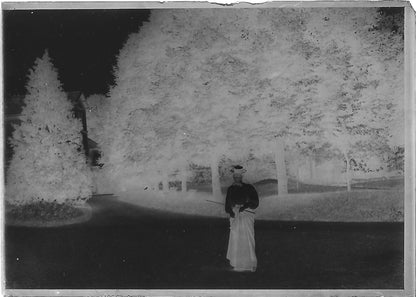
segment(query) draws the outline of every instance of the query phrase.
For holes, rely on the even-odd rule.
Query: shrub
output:
[[[43,201],[45,200],[40,200],[32,203],[17,205],[6,203],[6,220],[19,221],[57,221],[75,218],[83,215],[82,210],[78,208],[71,204]]]

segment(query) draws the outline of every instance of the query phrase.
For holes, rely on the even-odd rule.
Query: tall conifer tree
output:
[[[39,201],[66,203],[81,202],[90,196],[92,192],[92,183],[91,174],[86,162],[81,136],[82,124],[80,120],[75,118],[72,111],[73,107],[62,89],[57,72],[52,63],[47,50],[43,56],[35,61],[34,67],[30,70],[26,96],[24,100],[24,106],[21,115],[21,123],[15,126],[15,130],[10,141],[15,151],[7,173],[6,197],[7,201],[13,204],[24,204]]]

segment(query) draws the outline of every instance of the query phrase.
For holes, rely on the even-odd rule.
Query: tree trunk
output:
[[[164,190],[163,187],[163,171],[159,169],[155,171],[153,177],[155,188],[156,191],[160,191],[159,192]]]
[[[350,168],[350,161],[347,153],[344,153],[344,157],[346,161],[346,179],[347,191],[351,191],[351,185]]]
[[[213,196],[217,201],[221,201],[222,199],[221,186],[220,182],[219,169],[219,157],[216,153],[212,155],[211,163],[211,167],[212,185],[212,190]]]
[[[159,175],[160,175],[158,171],[155,171],[150,174],[151,177],[149,178],[148,185],[149,186],[151,190],[155,191],[159,191],[160,190],[159,187],[160,180],[158,179]]]
[[[313,156],[310,156],[309,159],[310,175],[310,180],[313,181],[315,180],[316,172],[316,167],[315,160]]]
[[[183,193],[187,192],[187,173],[188,167],[186,162],[183,163],[181,170],[181,190]]]
[[[299,186],[300,174],[300,170],[299,165],[297,165],[296,172],[296,186],[297,192],[299,192],[300,184]]]
[[[288,189],[287,185],[288,181],[286,170],[285,158],[284,143],[283,139],[277,139],[276,143],[275,160],[277,174],[278,186],[278,195],[284,194],[288,194]]]
[[[167,172],[164,172],[163,175],[162,184],[164,193],[165,191],[166,193],[169,189],[169,180]]]

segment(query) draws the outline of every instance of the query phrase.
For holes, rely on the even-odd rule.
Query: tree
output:
[[[157,10],[152,12],[149,22],[142,27],[139,33],[132,34],[120,52],[115,70],[116,83],[110,91],[103,146],[107,167],[123,177],[140,171],[145,175],[163,176],[166,185],[168,175],[188,162],[211,167],[213,194],[220,196],[219,163],[225,157],[246,155],[250,152],[274,155],[280,193],[287,193],[286,150],[294,148],[310,158],[323,151],[330,158],[344,147],[345,141],[349,152],[360,153],[364,148],[369,151],[375,147],[371,142],[377,140],[382,152],[388,130],[377,120],[389,113],[383,106],[393,99],[380,92],[391,86],[397,91],[396,77],[388,84],[381,70],[380,53],[370,54],[382,36],[377,34],[369,38],[364,32],[377,22],[377,9],[292,9],[196,10]],[[361,120],[371,110],[377,118]],[[338,131],[338,136],[331,135],[332,131]],[[371,93],[377,88],[377,96]]]
[[[81,133],[82,127],[81,121],[75,118],[72,111],[73,107],[63,91],[56,71],[53,66],[47,50],[42,58],[37,59],[33,68],[30,72],[27,87],[27,94],[24,100],[24,106],[21,115],[21,124],[17,125],[10,141],[13,147],[14,153],[7,175],[6,200],[13,204],[21,204],[34,202],[42,200],[50,202],[67,203],[81,202],[92,195],[92,179],[83,150]]]
[[[307,15],[305,10],[282,9],[273,11],[259,10],[257,17],[261,18],[260,25],[253,26],[246,39],[250,42],[252,51],[247,55],[255,58],[250,66],[256,70],[250,78],[248,100],[240,105],[239,116],[239,123],[248,142],[257,154],[271,153],[274,157],[278,182],[278,193],[287,194],[287,171],[285,157],[285,148],[292,142],[290,122],[290,116],[298,103],[295,85],[295,81],[309,75],[305,70],[305,58],[297,53],[295,49],[301,41],[302,33],[305,29],[305,22]]]
[[[401,108],[397,95],[403,92],[400,81],[402,64],[402,43],[399,38],[391,36],[380,31],[375,32],[374,28],[379,21],[375,9],[356,10],[348,9],[329,9],[323,12],[327,15],[322,18],[315,17],[305,33],[307,40],[318,47],[320,54],[313,56],[310,62],[316,74],[320,79],[317,87],[326,86],[326,92],[322,92],[317,101],[325,112],[320,121],[325,141],[329,142],[344,160],[345,165],[347,190],[351,190],[351,160],[366,159],[372,154],[382,156],[388,151],[391,140],[392,132],[391,126],[400,118]]]
[[[115,79],[115,85],[110,89],[108,105],[105,114],[105,134],[99,141],[102,145],[104,167],[114,179],[122,179],[130,176],[136,178],[139,174],[144,180],[162,178],[166,190],[168,183],[167,177],[172,169],[170,162],[172,155],[167,145],[172,142],[184,117],[172,103],[175,96],[183,97],[184,69],[186,65],[186,49],[177,50],[173,47],[176,43],[174,36],[165,32],[168,27],[158,13],[153,13],[151,17],[151,23],[145,23],[140,32],[131,34],[118,56],[117,64],[114,69]]]

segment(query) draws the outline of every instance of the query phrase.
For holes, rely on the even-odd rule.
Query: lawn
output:
[[[400,177],[398,178],[363,180],[352,180],[352,189],[404,189],[404,178]],[[288,183],[288,193],[313,193],[346,191],[346,186],[342,185],[328,185],[310,184],[299,182],[293,179],[289,178]],[[268,179],[256,182],[253,184],[256,188],[260,196],[267,197],[265,196],[277,195],[277,180],[273,179]],[[212,193],[211,184],[188,184],[188,188],[207,193]],[[222,186],[222,192],[226,194],[227,186]]]
[[[404,204],[404,197],[403,182],[399,180],[383,184],[377,181],[361,183],[348,193],[344,187],[333,187],[302,184],[299,192],[290,192],[284,195],[275,195],[276,184],[269,181],[264,181],[255,185],[260,197],[260,205],[255,216],[259,219],[272,220],[322,221],[345,222],[403,222]],[[206,186],[195,189],[191,189],[186,193],[173,190],[166,192],[156,192],[148,191],[138,188],[116,193],[120,200],[139,206],[179,213],[194,215],[221,217],[226,217],[223,206],[224,198],[214,198]],[[381,188],[377,189],[377,186],[386,184],[392,185],[389,189]],[[224,194],[227,188],[222,188]],[[305,191],[311,188],[315,191]]]
[[[97,196],[89,202],[93,210],[92,220],[81,224],[54,228],[39,228],[7,227],[5,237],[6,288],[11,289],[191,289],[403,289],[403,223],[353,223],[277,221],[256,220],[255,227],[258,268],[256,273],[235,273],[226,270],[226,252],[229,224],[227,219],[189,216],[152,210],[123,202],[114,196]]]

